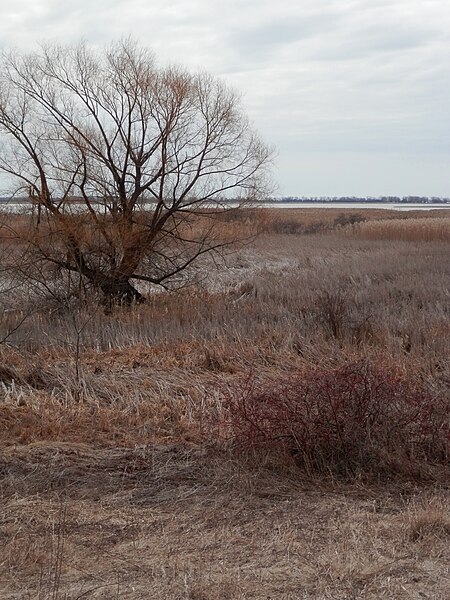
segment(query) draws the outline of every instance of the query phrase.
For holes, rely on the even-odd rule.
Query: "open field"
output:
[[[276,599],[447,599],[450,588],[450,532],[448,459],[441,442],[448,435],[450,307],[450,216],[447,211],[418,212],[267,209],[228,216],[223,225],[239,233],[260,234],[226,258],[227,269],[205,262],[198,269],[198,283],[173,294],[152,293],[146,305],[107,314],[93,304],[80,308],[55,285],[50,290],[18,284],[0,296],[4,310],[0,326],[0,499],[0,598],[74,599],[79,598],[168,598],[192,600]],[[362,454],[352,475],[301,468],[296,457],[277,447],[236,446],[226,407],[247,382],[274,391],[277,384],[319,372],[334,377],[349,365],[365,365],[369,372],[391,374],[389,394],[411,385],[411,396],[439,408],[437,428],[420,451],[399,455],[393,464]],[[2,248],[12,248],[6,229],[1,230]],[[429,445],[439,438],[439,453]]]

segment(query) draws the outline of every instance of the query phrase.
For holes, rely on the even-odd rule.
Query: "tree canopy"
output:
[[[192,74],[180,68],[157,66],[150,51],[130,41],[122,41],[102,50],[94,50],[84,43],[73,46],[48,45],[30,53],[4,52],[0,71],[0,165],[13,195],[25,197],[34,208],[33,233],[28,235],[27,242],[37,260],[74,274],[110,301],[140,301],[142,297],[136,286],[137,281],[167,286],[204,253],[221,250],[226,241],[215,234],[215,214],[230,199],[255,202],[267,193],[269,167],[272,151],[256,134],[244,113],[238,95],[217,79],[207,74]]]

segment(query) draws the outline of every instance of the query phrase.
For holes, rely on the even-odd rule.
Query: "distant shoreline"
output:
[[[335,197],[331,198],[325,197],[314,197],[310,198],[302,197],[292,197],[273,198],[268,198],[257,203],[260,205],[267,205],[288,204],[297,205],[306,204],[329,205],[350,204],[359,205],[364,204],[395,205],[399,204],[404,205],[450,205],[450,198],[430,197],[416,197],[412,196],[406,197],[388,197],[372,198],[366,197],[362,198],[352,197]],[[24,205],[29,204],[30,200],[23,198],[14,198],[0,197],[0,204]],[[235,199],[221,200],[221,204],[233,204],[239,201]],[[79,204],[83,204],[83,200],[74,198],[68,203]],[[147,204],[153,204],[150,200]],[[91,202],[95,203],[94,198]]]

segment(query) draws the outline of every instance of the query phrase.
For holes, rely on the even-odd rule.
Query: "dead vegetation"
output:
[[[413,242],[422,242],[439,241],[450,242],[450,224],[449,219],[444,217],[430,218],[423,218],[417,217],[405,220],[395,219],[387,221],[375,221],[360,223],[355,227],[354,234],[361,239],[378,240],[397,240]]]
[[[448,241],[436,233],[445,211],[415,214],[364,211],[365,222],[349,222],[329,211],[265,211],[233,219],[231,226],[264,232],[232,258],[225,272],[206,262],[199,266],[200,284],[173,294],[150,293],[148,304],[107,314],[91,305],[79,306],[76,300],[35,288],[12,305],[8,294],[0,294],[5,310],[0,325],[0,426],[2,443],[0,453],[0,597],[40,599],[113,598],[168,598],[192,600],[384,598],[448,598],[449,585],[448,455],[415,461],[414,469],[366,478],[361,472],[343,481],[338,471],[301,469],[295,453],[235,452],[230,434],[223,430],[227,397],[240,381],[271,382],[272,386],[294,385],[302,373],[344,374],[348,364],[364,364],[424,392],[423,398],[448,402],[449,364]],[[281,231],[269,223],[281,217],[300,223],[296,231]],[[307,233],[307,227],[321,220],[326,224],[318,233]],[[403,231],[417,232],[417,240],[401,237]],[[377,236],[367,234],[372,223]]]
[[[2,503],[1,532],[2,536],[1,593],[4,598],[115,598],[168,598],[217,600],[243,598],[391,598],[427,597],[444,599],[448,590],[448,532],[445,528],[445,497],[442,492],[392,487],[325,486],[319,482],[300,480],[295,472],[273,463],[256,464],[228,459],[185,446],[154,446],[96,451],[88,446],[65,444],[35,445],[3,451]],[[432,514],[432,524],[424,525],[423,514]]]

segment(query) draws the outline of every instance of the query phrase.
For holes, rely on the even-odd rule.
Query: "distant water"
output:
[[[265,203],[261,205],[264,208],[291,209],[332,209],[337,209],[357,211],[367,209],[380,209],[401,211],[450,209],[450,203],[435,203],[425,204],[419,203],[415,204],[397,203],[350,203],[312,202],[276,202],[272,203]],[[25,203],[0,203],[0,212],[19,213],[24,213],[30,210],[29,205]],[[76,205],[72,205],[72,210],[76,211]],[[229,207],[237,206],[230,203]]]
[[[331,208],[355,210],[374,209],[385,209],[402,211],[425,210],[450,209],[450,203],[435,203],[425,204],[419,203],[415,204],[397,203],[349,203],[313,202],[280,202],[278,203],[268,203],[263,205],[264,207],[275,208],[294,208],[298,209],[307,208],[314,208],[327,209]]]

